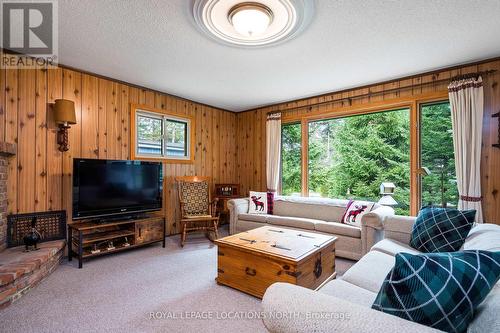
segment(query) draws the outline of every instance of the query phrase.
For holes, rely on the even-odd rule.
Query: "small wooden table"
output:
[[[272,226],[266,226],[229,236],[215,241],[218,246],[218,270],[217,283],[229,286],[257,297],[261,298],[269,286],[276,282],[286,282],[313,289],[317,289],[336,276],[335,267],[335,243],[338,237],[290,229],[281,228]]]

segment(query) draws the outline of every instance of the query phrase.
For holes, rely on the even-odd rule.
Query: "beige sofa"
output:
[[[421,333],[438,331],[416,323],[371,309],[372,305],[385,277],[394,265],[396,252],[420,253],[408,245],[412,228],[415,218],[395,216],[386,218],[384,225],[386,238],[374,245],[370,251],[341,277],[328,283],[317,292],[290,284],[276,283],[267,289],[262,302],[265,325],[270,332],[368,332]],[[500,332],[500,282],[498,282],[479,308],[472,323],[467,332]],[[469,234],[463,247],[464,250],[475,249],[493,251],[500,251],[500,226],[491,224],[482,224],[474,227]],[[286,318],[280,314],[292,314]],[[317,314],[324,314],[318,318]]]
[[[295,229],[302,229],[314,232],[332,234],[338,237],[336,245],[336,254],[341,257],[358,260],[379,240],[383,237],[382,226],[386,218],[394,216],[394,209],[375,204],[371,212],[364,215],[361,221],[361,227],[339,223],[346,209],[349,200],[341,200],[317,198],[291,197],[275,197],[273,215],[263,214],[248,214],[249,199],[235,199],[228,202],[230,213],[230,235],[270,224]]]

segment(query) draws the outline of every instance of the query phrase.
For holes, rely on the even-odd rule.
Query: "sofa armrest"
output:
[[[419,324],[363,306],[352,303],[343,299],[313,291],[302,287],[285,283],[275,283],[268,288],[262,300],[263,313],[263,322],[269,332],[279,333],[292,332],[336,332],[399,333],[403,332],[408,333],[417,332],[421,333],[434,332],[441,332],[429,327]]]
[[[384,238],[384,224],[387,218],[394,216],[394,209],[390,207],[386,206],[381,206],[362,216],[361,223],[362,251],[363,255],[367,253],[371,248],[375,244]]]
[[[410,240],[413,227],[417,217],[409,216],[394,215],[386,218],[384,222],[384,238],[392,239],[403,243],[408,244]]]
[[[382,229],[384,225],[386,218],[390,216],[394,216],[395,212],[393,208],[386,206],[380,206],[374,210],[363,215],[361,220],[361,224],[371,227],[375,229]]]
[[[249,205],[249,199],[247,198],[244,198],[240,199],[233,199],[229,200],[227,204],[230,214],[230,221],[229,232],[232,236],[236,231],[236,225],[238,221],[238,215],[241,213],[248,213]]]

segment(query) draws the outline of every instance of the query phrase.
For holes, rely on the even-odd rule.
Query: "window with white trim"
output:
[[[137,109],[135,113],[135,156],[138,158],[153,158],[183,160],[191,160],[191,132],[192,120],[189,118],[154,112]]]

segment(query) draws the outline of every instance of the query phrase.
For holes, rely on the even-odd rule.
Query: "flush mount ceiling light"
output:
[[[193,10],[194,18],[197,25],[204,33],[220,42],[233,45],[253,47],[273,44],[287,40],[295,36],[306,27],[312,17],[313,7],[313,1],[309,0],[259,0],[255,1],[221,0],[195,0]]]
[[[246,38],[257,37],[263,34],[269,27],[273,19],[273,13],[267,6],[254,2],[245,2],[236,5],[229,10],[228,16],[229,20],[237,32]]]

